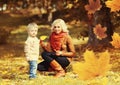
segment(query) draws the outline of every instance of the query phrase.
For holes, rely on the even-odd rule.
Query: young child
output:
[[[32,23],[28,24],[27,28],[28,36],[26,42],[25,40],[25,45],[24,50],[26,58],[29,64],[29,78],[31,79],[36,78],[37,66],[37,62],[39,55],[39,42],[40,42],[38,38],[36,37],[37,35],[38,29],[38,25],[35,23]]]

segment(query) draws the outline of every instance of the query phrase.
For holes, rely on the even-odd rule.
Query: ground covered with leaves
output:
[[[67,72],[65,77],[58,78],[54,78],[52,74],[55,74],[51,72],[42,72],[44,73],[37,72],[37,78],[33,80],[29,80],[28,75],[28,64],[24,56],[23,49],[23,44],[12,44],[14,45],[8,44],[10,45],[1,45],[0,48],[1,53],[0,54],[2,57],[0,59],[0,85],[33,85],[120,85],[120,52],[119,50],[114,50],[114,52],[111,52],[111,57],[110,62],[112,65],[112,66],[111,70],[106,73],[106,75],[102,76],[96,76],[96,77],[92,79],[84,80],[79,79],[78,75],[74,73],[71,67],[71,65],[67,68]],[[77,62],[83,62],[76,60],[78,61],[74,61],[70,64],[73,64]],[[41,59],[41,57],[39,60],[40,63]],[[78,66],[77,68],[79,68]]]

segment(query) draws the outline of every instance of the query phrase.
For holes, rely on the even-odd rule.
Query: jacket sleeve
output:
[[[63,56],[70,57],[74,57],[75,55],[75,50],[74,45],[72,41],[72,38],[69,36],[67,36],[66,39],[67,51],[62,53]]]
[[[51,47],[49,42],[45,43],[44,42],[40,43],[40,44],[43,49],[44,50],[50,52],[51,52]]]

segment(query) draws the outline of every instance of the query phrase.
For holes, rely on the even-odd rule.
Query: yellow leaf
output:
[[[84,58],[87,63],[90,63],[92,59],[93,62],[97,60],[97,57],[96,59],[95,55],[93,51],[86,50],[84,54],[83,53]]]
[[[41,36],[40,35],[40,40],[44,40],[48,37],[45,35]]]
[[[86,65],[80,62],[76,62],[78,63],[74,63],[72,66],[73,68],[73,72],[78,74],[79,79],[86,80],[90,78],[91,78],[91,74],[87,71],[87,68],[85,68]]]
[[[109,63],[110,59],[110,55],[109,55],[108,51],[106,51],[102,53],[98,54],[100,55],[94,55],[96,54],[92,51],[90,51],[86,50],[86,51],[83,56],[84,56],[84,62],[78,62],[72,65],[73,67],[73,71],[78,74],[79,78],[83,80],[91,79],[96,77],[105,75],[106,73],[110,68],[110,64]],[[100,57],[97,57],[98,56]]]
[[[111,12],[113,12],[120,11],[120,0],[110,0],[112,1],[107,1],[105,2],[107,6],[107,7],[111,8]]]
[[[108,51],[106,51],[98,55],[100,56],[98,60],[99,64],[99,68],[101,68],[100,71],[100,75],[104,75],[110,68],[112,66],[108,63],[110,63],[110,53],[109,55]],[[101,66],[104,66],[102,69]]]

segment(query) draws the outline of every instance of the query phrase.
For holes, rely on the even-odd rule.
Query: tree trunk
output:
[[[95,14],[89,16],[89,25],[88,23],[89,29],[89,36],[88,45],[93,46],[91,47],[105,46],[110,46],[110,43],[109,42],[113,39],[111,37],[113,33],[113,24],[111,22],[110,13],[110,9],[108,8],[104,5],[103,5],[100,11],[96,11]],[[96,35],[93,33],[93,29],[97,24],[101,24],[103,28],[104,27],[107,27],[107,32],[106,30],[107,37],[101,40],[97,39]]]

